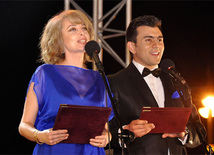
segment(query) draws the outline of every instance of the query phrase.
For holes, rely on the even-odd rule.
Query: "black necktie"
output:
[[[161,72],[161,69],[159,68],[155,69],[152,71],[151,72],[148,68],[144,68],[142,75],[144,77],[150,74],[151,74],[156,77],[159,77]]]

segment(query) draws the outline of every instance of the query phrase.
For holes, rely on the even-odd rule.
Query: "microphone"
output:
[[[117,111],[116,106],[111,93],[110,88],[107,82],[103,66],[100,60],[98,55],[100,51],[100,47],[96,41],[92,40],[92,41],[87,42],[85,46],[85,50],[88,55],[92,57],[93,57],[94,60],[98,70],[100,73],[102,77],[110,99],[111,101],[113,110],[115,114],[116,121],[119,126],[119,128],[122,132],[118,134],[119,138],[124,140],[125,143],[129,143],[133,141],[135,137],[133,132],[132,132],[128,130],[124,130],[122,127],[121,122],[119,118],[119,115]],[[122,147],[124,147],[123,145]]]
[[[93,58],[95,62],[95,64],[99,72],[104,72],[104,69],[102,64],[100,60],[98,55],[100,51],[100,47],[96,41],[92,40],[88,42],[87,42],[85,46],[85,50],[87,54]]]
[[[165,59],[161,62],[160,66],[161,70],[166,73],[170,75],[174,80],[178,81],[182,84],[188,88],[189,88],[189,86],[186,81],[180,74],[180,73],[175,70],[175,65],[173,61],[169,59]]]

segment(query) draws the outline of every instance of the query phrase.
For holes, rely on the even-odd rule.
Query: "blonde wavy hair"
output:
[[[93,27],[91,22],[85,14],[78,10],[67,10],[67,11],[60,12],[62,13],[56,15],[50,19],[44,28],[43,33],[40,40],[41,58],[40,60],[45,63],[52,64],[56,64],[61,62],[65,60],[65,55],[63,51],[64,45],[62,37],[62,22],[66,19],[67,19],[73,24],[83,24],[85,25],[90,36],[90,39],[93,40],[94,38],[94,32]],[[84,64],[91,61],[91,59],[85,52],[84,55]]]

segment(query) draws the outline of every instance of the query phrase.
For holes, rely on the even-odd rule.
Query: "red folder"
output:
[[[153,123],[155,126],[156,127],[149,132],[152,133],[179,133],[185,131],[185,128],[187,124],[188,120],[192,110],[191,108],[187,108],[169,107],[164,108],[152,107],[147,107],[149,108],[143,107],[142,110],[140,117],[140,120],[146,120],[150,123]]]
[[[101,135],[104,128],[105,124],[107,121],[112,109],[107,107],[103,107],[85,106],[69,105],[61,104],[57,115],[53,129],[53,130],[62,129],[66,129],[68,130],[69,138],[61,142],[64,143],[72,143],[85,144],[89,143],[89,139],[94,138],[95,138],[95,136]]]

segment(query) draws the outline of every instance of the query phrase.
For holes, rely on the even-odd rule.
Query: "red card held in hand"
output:
[[[88,144],[90,139],[95,137],[101,135],[105,125],[108,119],[112,109],[107,107],[103,107],[85,106],[69,105],[65,104],[61,104],[59,108],[57,116],[54,125],[53,130],[63,129],[67,129],[68,130],[69,138],[61,142],[64,143],[71,143],[84,144]]]
[[[185,127],[186,127],[188,120],[192,110],[191,108],[187,108],[169,107],[164,108],[152,107],[143,107],[142,110],[140,117],[140,120],[147,120],[149,124],[150,123],[153,123],[155,126],[156,127],[149,132],[151,133],[179,133],[185,131]]]

